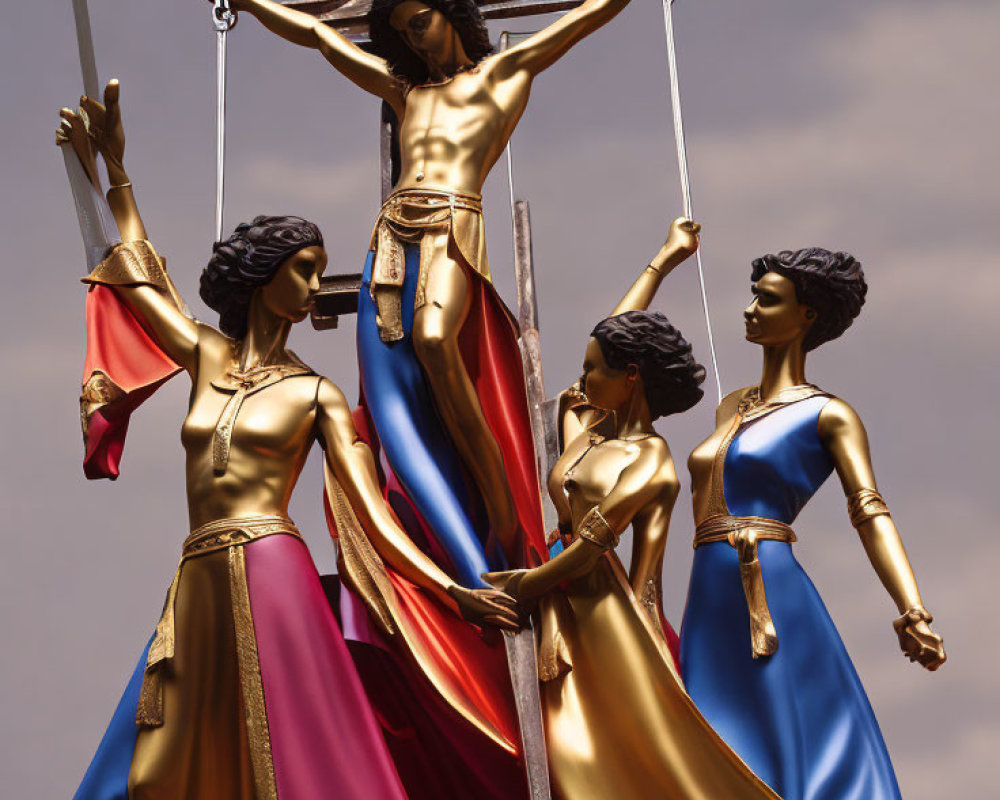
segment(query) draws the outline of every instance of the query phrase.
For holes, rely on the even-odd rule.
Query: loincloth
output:
[[[394,342],[403,338],[402,317],[402,290],[405,274],[405,244],[420,244],[420,270],[414,308],[418,309],[424,304],[428,264],[443,254],[463,262],[489,282],[490,274],[486,253],[481,197],[477,195],[431,190],[406,189],[393,193],[383,205],[372,234],[370,249],[375,253],[370,290],[377,309],[377,322],[382,342]]]

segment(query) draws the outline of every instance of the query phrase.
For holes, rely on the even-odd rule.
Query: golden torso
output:
[[[224,369],[200,369],[189,411],[183,424],[181,436],[186,455],[186,479],[190,524],[193,529],[207,522],[223,518],[259,514],[286,514],[291,494],[315,438],[317,375],[289,377],[249,394],[243,402],[232,433],[229,459],[224,474],[216,474],[213,461],[213,437],[222,412],[232,395],[214,388],[212,381],[224,377]]]
[[[723,421],[712,434],[692,451],[688,460],[688,466],[691,482],[693,512],[695,524],[699,523],[715,510],[711,508],[711,495],[712,475],[716,460],[732,426],[735,414]]]
[[[582,519],[591,509],[607,498],[617,483],[622,472],[644,455],[643,442],[648,440],[628,441],[617,439],[608,439],[592,445],[588,435],[584,434],[576,439],[564,453],[550,478],[550,492],[561,517],[570,516],[574,531]]]
[[[479,194],[490,170],[503,151],[527,103],[531,85],[531,77],[524,73],[501,80],[497,77],[493,60],[488,58],[472,69],[460,72],[446,81],[414,87],[406,95],[404,111],[399,130],[401,170],[395,189],[433,189]]]

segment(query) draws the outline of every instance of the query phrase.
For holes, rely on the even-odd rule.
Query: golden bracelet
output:
[[[889,509],[882,495],[876,491],[869,489],[862,489],[848,496],[848,507],[851,523],[855,528],[872,518],[883,515],[890,515]]]
[[[581,521],[577,531],[577,536],[593,543],[605,550],[613,549],[618,544],[619,536],[611,527],[595,505],[584,517]]]
[[[94,268],[92,272],[81,280],[86,283],[114,286],[150,285],[163,291],[169,291],[167,279],[162,260],[147,240],[137,240],[116,245],[105,259]]]

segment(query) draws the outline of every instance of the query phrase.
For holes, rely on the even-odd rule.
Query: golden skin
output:
[[[221,518],[277,514],[286,515],[291,494],[313,442],[319,440],[330,468],[379,554],[405,577],[431,593],[471,622],[517,628],[510,598],[491,590],[471,590],[458,586],[414,545],[399,527],[381,496],[373,454],[355,431],[347,398],[329,380],[312,375],[290,377],[246,397],[233,433],[227,470],[219,476],[213,470],[212,435],[229,395],[212,388],[212,381],[225,381],[228,369],[293,363],[285,347],[291,325],[304,319],[328,259],[322,246],[305,247],[285,260],[272,280],[255,291],[250,304],[247,335],[235,342],[214,328],[186,317],[172,297],[150,286],[117,286],[113,288],[165,352],[188,372],[193,382],[188,413],[181,432],[185,452],[190,528]],[[123,165],[124,139],[119,107],[117,81],[109,83],[104,104],[83,97],[81,114],[63,108],[58,140],[70,141],[82,161],[93,161],[95,148],[103,154],[112,184],[108,194],[123,242],[145,237],[145,230]]]
[[[747,340],[763,347],[763,368],[759,388],[761,400],[766,402],[776,397],[782,390],[806,383],[805,362],[802,341],[817,317],[817,312],[798,301],[793,281],[777,273],[768,271],[752,287],[754,298],[744,312]],[[846,496],[863,489],[877,490],[865,427],[855,411],[843,400],[835,398],[827,403],[820,415],[818,424],[821,441],[833,461]],[[888,514],[865,519],[857,528],[867,555],[879,578],[901,613],[922,605],[917,583],[895,524]],[[739,402],[753,387],[746,387],[726,396],[716,411],[716,432],[692,452],[689,460],[695,522],[700,523],[708,514],[712,465],[721,442],[732,425]],[[936,670],[946,659],[942,640],[924,620],[897,631],[901,648],[911,661],[917,661],[929,670]]]
[[[408,89],[389,73],[386,61],[363,50],[314,17],[268,0],[233,0],[234,9],[252,14],[268,29],[293,43],[319,50],[336,69],[361,88],[385,100],[393,109],[399,122],[400,176],[394,190],[429,189],[479,195],[488,173],[504,149],[528,101],[533,78],[565,54],[577,42],[606,23],[627,5],[628,0],[588,0],[518,46],[490,56],[473,67],[456,31],[442,14],[415,0],[408,0],[395,9],[389,22],[428,67],[433,82]],[[428,270],[426,302],[415,314],[413,332],[415,351],[425,369],[446,428],[483,497],[492,530],[509,556],[514,552],[517,520],[499,447],[489,428],[458,348],[458,337],[469,311],[470,287],[465,267],[450,256],[446,234],[434,248],[434,256],[422,268]]]
[[[586,514],[595,506],[617,535],[632,525],[633,551],[628,583],[640,599],[659,628],[662,565],[670,518],[680,486],[667,443],[654,430],[641,375],[634,364],[621,371],[609,366],[596,339],[590,338],[585,351],[581,384],[588,403],[565,414],[561,423],[567,445],[548,478],[548,491],[557,511],[560,529],[575,531]],[[605,550],[587,539],[578,538],[561,553],[542,566],[533,569],[487,573],[484,578],[527,606],[557,585],[592,571]],[[611,314],[647,309],[662,279],[697,250],[700,225],[682,218],[673,222],[666,242]],[[596,417],[595,412],[613,415],[613,435],[593,445],[588,432]]]

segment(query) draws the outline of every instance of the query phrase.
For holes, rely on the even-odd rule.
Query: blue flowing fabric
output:
[[[73,800],[128,800],[128,779],[138,732],[136,714],[149,645],[147,643],[110,722],[105,734]]]
[[[900,800],[900,793],[884,741],[862,685],[833,622],[811,580],[794,557],[790,543],[763,540],[758,546],[767,600],[778,635],[778,651],[769,657],[752,659],[747,608],[736,550],[723,541],[696,548],[681,636],[682,667],[687,690],[706,719],[751,768],[785,800]],[[745,425],[731,442],[722,467],[728,513],[737,516],[760,516],[789,524],[834,469],[818,435],[818,416],[829,398],[821,395],[787,405]]]
[[[364,396],[386,458],[398,480],[452,562],[457,580],[467,587],[486,587],[479,575],[487,571],[506,568],[499,553],[487,555],[484,545],[485,535],[474,523],[474,510],[478,501],[469,490],[460,459],[438,415],[430,389],[412,343],[414,304],[420,265],[419,246],[407,245],[404,283],[402,289],[403,339],[388,344],[381,340],[376,320],[377,310],[369,290],[374,253],[369,253],[365,266],[358,310],[357,343]]]

